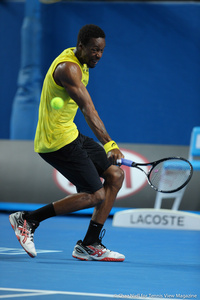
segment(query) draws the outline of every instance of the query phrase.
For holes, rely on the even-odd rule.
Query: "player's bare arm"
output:
[[[54,73],[54,78],[57,84],[58,84],[66,89],[70,96],[77,104],[81,110],[89,126],[92,130],[98,139],[103,145],[107,143],[112,140],[108,133],[107,133],[106,129],[95,108],[92,100],[86,88],[81,81],[82,77],[82,73],[79,66],[77,64],[69,62],[65,62],[58,65]],[[114,162],[119,158],[123,157],[122,153],[117,149],[113,149],[108,156],[111,161]]]

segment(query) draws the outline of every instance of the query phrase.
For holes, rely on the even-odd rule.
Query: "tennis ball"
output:
[[[55,97],[51,100],[50,104],[53,109],[61,109],[62,108],[64,104],[64,100],[60,97]]]

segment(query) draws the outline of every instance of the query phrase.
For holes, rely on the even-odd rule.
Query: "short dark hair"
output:
[[[80,29],[77,40],[77,47],[80,42],[84,45],[84,46],[88,44],[89,40],[92,38],[97,38],[102,37],[100,38],[105,38],[105,34],[103,30],[99,27],[97,25],[91,24],[89,24],[84,26]]]

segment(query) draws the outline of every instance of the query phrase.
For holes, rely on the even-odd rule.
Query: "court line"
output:
[[[12,248],[0,247],[0,255],[25,255],[23,254],[27,255],[27,254],[22,248],[18,249],[20,248]],[[64,251],[58,250],[43,250],[37,249],[37,253],[53,253],[62,252]]]
[[[0,291],[20,292],[24,292],[27,294],[24,294],[4,295],[0,296],[1,299],[6,298],[13,298],[29,296],[46,295],[71,295],[78,296],[97,297],[107,298],[122,299],[126,299],[145,300],[163,300],[163,296],[162,298],[156,297],[142,297],[132,294],[127,295],[123,294],[106,294],[94,293],[78,292],[62,291],[42,290],[28,289],[10,288],[6,288],[0,287]],[[173,296],[173,300],[180,300],[180,298],[174,298]],[[172,298],[169,298],[165,297],[166,300]]]
[[[1,296],[0,294],[0,299],[15,298],[27,297],[28,295],[28,297],[35,296],[42,296],[54,294],[54,293],[51,292],[47,293],[39,292],[41,293],[35,292],[37,293],[32,293],[28,292],[30,293],[16,294],[3,295]]]

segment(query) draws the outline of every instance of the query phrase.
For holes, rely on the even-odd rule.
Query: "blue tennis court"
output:
[[[108,262],[80,261],[73,258],[72,253],[76,241],[83,238],[89,222],[90,216],[73,215],[53,218],[42,222],[35,233],[35,243],[38,254],[36,258],[30,258],[21,247],[14,234],[9,222],[7,213],[0,213],[0,220],[1,233],[0,252],[0,299],[14,298],[27,299],[96,299],[115,298],[150,299],[200,299],[200,231],[156,230],[112,227],[112,218],[108,219],[105,225],[107,231],[103,242],[109,249],[119,251],[127,257],[124,262]]]

